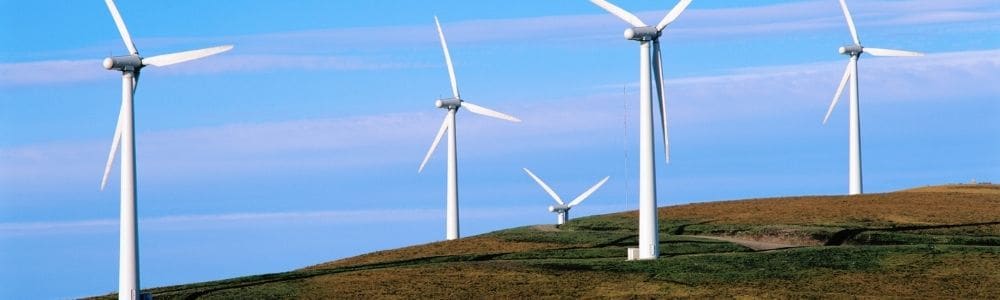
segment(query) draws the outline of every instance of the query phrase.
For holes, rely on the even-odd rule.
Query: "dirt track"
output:
[[[709,236],[692,235],[689,237],[693,237],[716,240],[729,242],[741,245],[747,247],[756,251],[760,251],[780,249],[798,247],[797,245],[785,244],[773,243],[739,239],[727,237]]]

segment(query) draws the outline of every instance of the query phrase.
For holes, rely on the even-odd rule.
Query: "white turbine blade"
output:
[[[855,44],[860,45],[860,42],[853,18],[848,8],[845,0],[840,0],[840,4],[848,24],[851,35]]]
[[[839,101],[842,95],[842,93],[848,81],[851,77],[854,69],[854,60],[848,63],[847,68],[839,85],[835,95],[830,106],[829,105],[828,111],[823,121],[823,124],[826,124],[834,108]]]
[[[449,127],[451,123],[452,114],[448,113],[446,116],[430,148],[426,154],[424,159],[421,164],[418,170],[418,173],[422,172],[422,171],[426,164],[438,145],[444,134]]]
[[[602,180],[583,193],[577,197],[566,206],[573,207],[577,205],[583,201],[602,186],[610,177],[609,175]]]
[[[495,118],[512,122],[521,122],[521,120],[515,117],[492,110],[481,106],[476,105],[466,101],[462,101],[461,107],[463,107],[474,113]]]
[[[889,49],[875,48],[871,48],[865,47],[862,52],[868,53],[875,56],[901,57],[910,57],[923,56],[923,53],[909,51]]]
[[[234,46],[230,45],[225,45],[223,46],[219,46],[195,50],[174,53],[154,56],[152,57],[142,59],[143,65],[151,65],[159,67],[166,66],[179,63],[198,59],[217,54],[231,50]]]
[[[454,98],[460,99],[460,95],[458,87],[455,73],[449,50],[447,46],[447,43],[437,16],[435,16],[435,21],[440,40],[441,45],[443,50],[446,61],[447,66],[449,73],[452,90]]]
[[[122,103],[119,116],[117,121],[114,135],[113,140],[104,172],[101,183],[100,190],[103,191],[106,186],[112,166],[120,145],[121,131],[121,123],[123,118],[124,112],[124,103]]]
[[[125,24],[120,14],[116,5],[113,0],[105,0],[107,6],[110,11],[125,45],[129,51],[129,53],[137,56],[138,52],[132,40]]]
[[[662,57],[660,49],[660,45],[658,40],[654,40],[653,44],[654,50],[654,65],[653,67],[655,78],[653,78],[656,87],[660,112],[661,126],[661,130],[663,137],[665,157],[665,162],[670,163],[670,153],[668,127],[667,108],[663,80]]]
[[[132,91],[132,95],[134,99],[135,92],[137,89],[139,79],[140,75],[141,72],[139,70],[135,70],[134,72],[133,70]]]
[[[125,112],[125,95],[123,94],[122,104],[118,118],[111,148],[101,184],[101,192],[105,188],[113,162],[120,146],[121,132],[121,125]],[[137,88],[140,73],[138,70],[133,72],[131,93],[133,97]]]
[[[659,31],[661,31],[667,26],[676,20],[683,11],[691,4],[692,0],[681,0],[658,24],[655,28]]]
[[[589,0],[591,2],[623,20],[631,25],[635,27],[646,27],[647,25],[634,15],[615,5],[603,0]]]
[[[529,170],[526,168],[521,168],[545,190],[557,203],[561,205],[565,205],[561,198],[543,181]]]

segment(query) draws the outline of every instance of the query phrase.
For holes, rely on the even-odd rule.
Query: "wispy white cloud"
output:
[[[253,212],[164,216],[154,217],[140,217],[140,230],[149,231],[202,230],[216,228],[258,228],[262,226],[303,225],[332,224],[405,223],[440,220],[444,214],[444,209],[386,209],[382,210],[336,210],[314,211],[272,212]],[[26,222],[14,222],[0,223],[0,238],[4,237],[53,234],[107,233],[116,231],[118,227],[118,219],[93,219],[89,220]],[[528,207],[484,208],[466,208],[463,212],[463,218],[467,220],[490,220],[522,215]]]
[[[298,55],[230,54],[223,54],[216,57],[207,58],[199,63],[169,66],[155,72],[169,75],[184,74],[205,74],[229,72],[248,72],[266,70],[302,70],[309,71],[326,70],[343,71],[366,70],[377,70],[401,68],[424,67],[415,63],[402,63],[377,60],[373,61],[359,57],[351,56]],[[59,60],[0,64],[0,86],[14,86],[67,83],[107,79],[116,77],[118,73],[105,70],[101,65],[101,60]]]
[[[0,63],[0,87],[5,86],[14,86],[44,84],[54,84],[85,81],[113,77],[110,73],[103,69],[101,65],[101,60],[62,60],[12,63]]]
[[[166,73],[185,73],[251,72],[265,70],[369,70],[422,67],[429,67],[421,62],[404,62],[403,58],[388,53],[399,48],[436,47],[433,26],[429,23],[425,25],[341,28],[220,37],[194,38],[156,38],[141,41],[157,48],[168,48],[173,45],[236,43],[238,48],[234,52],[207,59],[197,65],[180,65],[166,69]],[[699,9],[696,4],[673,26],[667,38],[680,42],[687,40],[771,36],[836,29],[846,29],[838,5],[830,1],[805,1],[752,7],[713,9]],[[616,40],[620,38],[615,29],[624,28],[621,22],[595,8],[594,14],[445,22],[450,42],[457,44],[468,43],[506,43],[517,42],[559,45],[572,42]],[[855,17],[865,31],[891,26],[901,26],[988,21],[1000,18],[1000,7],[994,1],[980,0],[952,1],[917,0],[893,1],[880,0],[852,3]],[[99,60],[57,60],[51,61],[0,63],[0,87],[77,82],[110,77],[112,73],[101,69]],[[651,22],[662,17],[663,11],[649,11],[637,13]],[[353,55],[332,55],[330,51],[338,53],[353,51]],[[393,37],[393,43],[385,43],[385,36]]]
[[[368,169],[388,166],[413,165],[411,171],[415,173],[420,159],[430,144],[444,114],[436,113],[392,113],[380,115],[258,123],[249,123],[145,133],[139,134],[136,142],[146,175],[158,178],[184,178],[188,176],[206,176],[260,174],[296,170]],[[545,103],[520,108],[491,107],[503,111],[513,111],[526,122],[519,124],[507,123],[464,112],[459,117],[464,148],[494,156],[500,151],[489,146],[494,142],[511,145],[508,149],[526,148],[523,139],[538,140],[529,146],[539,149],[562,147],[595,142],[591,140],[546,140],[541,137],[575,131],[602,130],[619,115],[588,109],[584,106],[572,106],[557,112],[540,109]],[[109,140],[54,143],[0,149],[0,184],[25,187],[52,181],[76,182],[93,178],[95,187],[109,147]]]
[[[227,176],[320,170],[341,171],[390,167],[414,172],[443,117],[441,113],[391,113],[377,115],[240,124],[143,133],[137,139],[144,176],[173,180],[189,180],[211,176]],[[672,126],[734,119],[769,119],[789,114],[812,113],[819,122],[833,94],[846,62],[833,62],[735,70],[731,74],[672,79],[667,84]],[[463,112],[459,118],[463,148],[481,158],[542,151],[564,151],[581,147],[620,143],[623,117],[622,101],[620,86],[596,87],[591,96],[495,107],[488,102],[480,104],[517,115],[526,122],[511,124]],[[953,102],[958,99],[991,97],[1000,94],[1000,86],[981,83],[1000,82],[1000,50],[936,54],[915,58],[864,58],[860,73],[865,103],[918,102]],[[108,140],[74,141],[0,148],[0,185],[21,188],[38,188],[53,182],[92,182],[97,186],[108,148]]]
[[[740,69],[721,75],[672,79],[667,81],[668,98],[675,118],[682,122],[703,122],[731,118],[762,118],[794,112],[808,111],[822,115],[831,100],[846,65],[845,61]],[[1000,94],[1000,86],[980,84],[1000,80],[1000,50],[985,50],[935,54],[914,58],[878,58],[867,56],[862,59],[859,66],[860,88],[864,92],[865,103],[929,101],[941,102],[970,97],[981,97]],[[621,86],[609,85],[601,88],[617,91]]]
[[[669,34],[680,39],[689,38],[713,38],[743,36],[782,36],[790,33],[832,29],[843,29],[846,34],[846,25],[838,4],[834,1],[802,1],[754,7],[698,10],[696,7],[683,16],[683,22],[677,22],[677,30]],[[958,1],[910,0],[906,1],[868,1],[851,3],[852,14],[862,30],[872,30],[887,26],[920,25],[991,20],[1000,14],[1000,7],[989,1],[978,0]],[[654,20],[661,17],[662,12],[650,12],[646,17]]]
[[[216,73],[237,71],[241,72],[267,70],[301,70],[305,71],[326,70],[346,71],[361,70],[377,70],[422,67],[427,67],[416,63],[405,63],[380,60],[374,60],[353,56],[296,55],[262,55],[246,54],[238,55],[220,56],[206,64],[186,66],[182,65],[166,70],[167,74],[174,73]]]
[[[6,223],[0,223],[0,236],[17,236],[34,234],[48,232],[87,232],[95,230],[108,230],[117,228],[118,220],[106,219],[100,219],[98,220],[68,221],[36,222]]]
[[[847,29],[837,2],[817,0],[735,8],[701,9],[695,3],[672,28],[671,37],[681,39],[712,39],[724,37],[755,35],[781,36],[793,32],[802,32],[826,29]],[[451,21],[443,20],[450,42],[459,43],[535,41],[542,43],[554,43],[583,40],[620,39],[620,35],[610,34],[608,30],[626,28],[623,22],[595,7],[593,14],[531,17],[525,18]],[[971,22],[993,19],[1000,14],[1000,8],[994,2],[983,0],[949,1],[919,0],[889,1],[882,0],[851,3],[856,20],[873,29],[884,26]],[[276,45],[284,50],[308,51],[296,46],[302,40],[310,40],[309,48],[338,48],[381,43],[385,36],[393,36],[393,45],[408,47],[417,44],[436,46],[432,23],[424,25],[326,29],[234,37],[248,43],[270,49]],[[652,22],[659,20],[665,14],[665,10],[635,12],[642,19]]]

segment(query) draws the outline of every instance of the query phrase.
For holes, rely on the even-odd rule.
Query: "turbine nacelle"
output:
[[[660,37],[661,33],[656,27],[650,26],[646,26],[644,27],[635,27],[629,28],[624,31],[624,37],[629,40],[642,41],[649,41],[654,40]]]
[[[456,109],[461,106],[462,100],[460,99],[454,98],[450,98],[448,99],[440,99],[435,101],[435,106],[439,108],[454,109]]]
[[[143,67],[142,58],[137,55],[128,55],[126,56],[118,56],[105,58],[102,63],[103,67],[108,70],[133,71],[138,70]]]
[[[559,213],[565,212],[569,210],[570,210],[571,207],[564,205],[552,205],[548,207],[548,209],[550,212]]]
[[[852,55],[850,56],[858,55],[862,53],[863,53],[863,47],[860,45],[849,45],[841,47],[838,50],[840,54],[845,55]]]

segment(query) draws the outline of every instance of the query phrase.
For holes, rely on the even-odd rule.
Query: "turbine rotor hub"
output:
[[[108,70],[130,71],[134,71],[138,70],[143,67],[142,58],[137,55],[130,55],[126,56],[118,56],[105,58],[102,63],[103,67]]]
[[[629,40],[642,41],[649,41],[654,40],[660,37],[661,32],[654,27],[650,26],[644,27],[635,27],[626,29],[624,33],[624,37]]]
[[[841,47],[838,50],[840,54],[854,56],[863,53],[863,47],[860,45],[849,45]]]
[[[435,102],[435,106],[439,108],[452,109],[456,109],[461,106],[462,99],[452,98],[448,98],[450,99],[440,99],[436,101]]]

